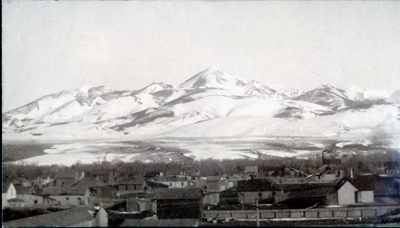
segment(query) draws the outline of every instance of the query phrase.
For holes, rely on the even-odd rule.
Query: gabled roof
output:
[[[97,179],[93,177],[86,177],[80,180],[79,180],[70,186],[70,188],[81,188],[85,189],[89,187],[102,186],[106,185],[105,184]]]
[[[60,195],[61,193],[61,188],[57,187],[48,187],[44,188],[44,189],[42,193],[44,195]]]
[[[308,190],[312,190],[326,188],[331,188],[335,186],[335,183],[314,182],[309,183],[307,182],[305,183],[287,184],[285,184],[279,185],[282,190],[286,192],[301,191]]]
[[[196,219],[127,219],[120,225],[123,227],[197,227],[198,225],[198,220]]]
[[[279,186],[276,184],[266,179],[253,179],[249,180],[239,180],[237,184],[237,191],[240,192],[249,192],[268,191],[279,191],[281,190]]]
[[[76,207],[69,209],[51,213],[37,216],[20,219],[7,222],[3,223],[3,227],[41,227],[39,226],[46,227],[66,227],[78,224],[79,223],[93,220],[95,216],[95,209],[90,206],[83,206],[81,207]]]
[[[170,189],[161,188],[155,190],[156,198],[157,199],[199,199],[203,197],[204,196],[203,192],[201,188],[194,188]]]
[[[10,182],[6,182],[8,183],[3,182],[2,185],[2,193],[7,193],[8,190],[11,185],[15,186]]]
[[[15,187],[17,194],[33,194],[35,193],[34,188],[33,186],[26,187],[24,186],[15,186]]]
[[[15,178],[10,181],[14,184],[14,186],[18,185],[27,184],[32,184],[32,181],[29,180],[25,178],[19,177],[20,178]]]
[[[359,176],[351,180],[351,181],[356,188],[360,191],[370,191],[375,189],[375,177],[371,175],[366,175],[368,176]]]

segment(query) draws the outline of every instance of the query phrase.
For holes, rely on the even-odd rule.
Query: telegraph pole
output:
[[[259,227],[260,226],[259,221],[259,216],[258,203],[258,199],[256,199],[256,219],[257,227]]]

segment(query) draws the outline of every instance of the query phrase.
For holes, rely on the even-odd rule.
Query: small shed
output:
[[[253,179],[249,180],[244,180],[238,181],[237,189],[239,202],[241,202],[245,204],[250,204],[255,203],[256,200],[261,201],[269,202],[273,202],[275,193],[276,192],[282,190],[276,184],[266,179]]]
[[[187,188],[183,189],[156,189],[155,193],[156,197],[157,210],[157,214],[160,219],[183,218],[191,218],[202,219],[203,213],[203,199],[204,195],[201,188]]]

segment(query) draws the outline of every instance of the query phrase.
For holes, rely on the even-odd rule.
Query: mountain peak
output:
[[[155,83],[152,83],[144,88],[138,91],[141,92],[147,92],[152,93],[157,92],[161,90],[167,89],[168,88],[172,88],[172,86],[165,84],[161,82],[162,83],[157,82],[153,82]]]
[[[194,89],[203,88],[215,88],[229,90],[234,89],[238,87],[244,87],[247,82],[246,80],[235,77],[217,67],[212,66],[200,72],[189,79],[180,85],[178,87],[185,88],[190,88]]]
[[[216,73],[218,72],[222,72],[224,71],[220,68],[216,66],[211,66],[202,71],[203,72],[213,73],[216,72]]]

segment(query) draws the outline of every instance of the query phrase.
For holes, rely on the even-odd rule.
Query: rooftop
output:
[[[199,199],[203,197],[204,195],[201,188],[191,188],[173,189],[165,188],[155,189],[156,199]]]
[[[242,180],[238,181],[237,187],[237,191],[240,192],[244,192],[263,191],[278,191],[282,190],[278,187],[278,185],[266,179],[252,179],[250,180]]]
[[[85,221],[89,221],[94,219],[95,209],[90,206],[83,206],[81,207],[77,207],[70,209],[60,211],[42,215],[20,219],[7,222],[3,223],[3,227],[37,227],[41,226],[48,227],[65,227],[74,225]]]

